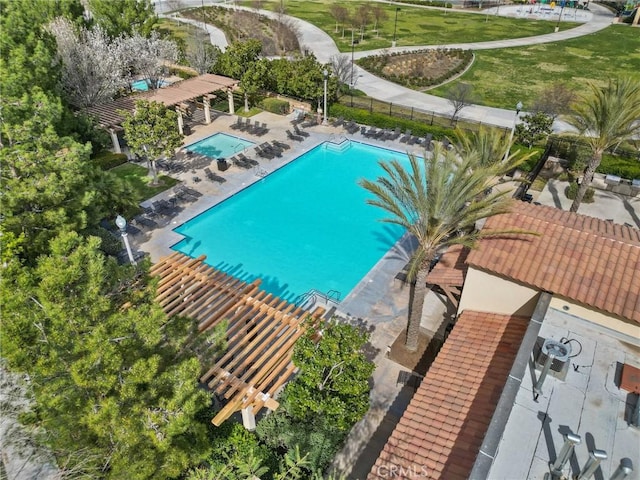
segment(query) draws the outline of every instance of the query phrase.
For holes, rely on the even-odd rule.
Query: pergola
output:
[[[211,422],[218,426],[236,412],[240,411],[246,428],[255,429],[255,416],[264,406],[273,411],[280,405],[274,398],[280,389],[297,371],[291,359],[295,341],[305,333],[307,319],[312,324],[319,322],[325,311],[322,307],[310,312],[259,289],[260,279],[247,283],[204,264],[205,255],[195,259],[176,252],[164,258],[151,268],[151,274],[159,277],[157,300],[168,316],[180,315],[196,319],[200,333],[227,321],[227,350],[214,359],[213,364],[200,378],[219,399],[223,399],[224,405]]]
[[[457,309],[460,295],[468,267],[466,263],[466,260],[469,253],[469,249],[460,245],[453,245],[446,250],[426,278],[426,284],[438,286]]]
[[[136,100],[155,101],[164,104],[167,108],[175,107],[178,114],[178,128],[180,133],[184,133],[183,115],[188,109],[188,102],[201,98],[204,106],[205,123],[211,123],[210,99],[215,98],[214,92],[222,90],[226,91],[228,99],[230,113],[234,114],[233,91],[240,81],[223,76],[211,74],[204,74],[192,78],[177,82],[166,87],[145,92],[138,92],[128,96],[117,99],[112,102],[89,107],[85,113],[97,117],[99,125],[108,130],[111,135],[114,149],[117,153],[121,152],[117,131],[122,129],[121,124],[125,119],[118,111],[134,112]]]

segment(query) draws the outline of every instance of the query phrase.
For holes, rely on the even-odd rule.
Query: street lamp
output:
[[[513,140],[516,126],[519,116],[520,111],[521,111],[523,106],[522,102],[519,101],[516,105],[516,113],[513,125],[511,131],[509,141],[507,146],[507,150],[505,154],[504,161],[506,162],[509,156],[510,152],[511,145]]]
[[[115,221],[116,226],[119,228],[130,262],[132,265],[136,265],[136,262],[133,256],[131,248],[128,239],[128,235],[126,230],[127,222],[125,218],[120,215],[118,215]]]
[[[326,67],[323,71],[324,83],[324,103],[323,116],[323,120],[322,125],[326,125],[328,124],[327,117],[327,84],[329,73]]]
[[[564,9],[566,4],[566,0],[560,0],[562,1],[561,10],[558,20],[557,24],[556,25],[555,30],[556,34],[558,32],[560,27],[560,23]]]
[[[396,45],[396,39],[397,25],[398,13],[401,9],[400,7],[396,7],[395,13],[394,30],[392,43],[392,47],[395,47]]]

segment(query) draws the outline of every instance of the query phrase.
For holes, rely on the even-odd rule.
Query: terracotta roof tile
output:
[[[462,286],[466,275],[467,267],[466,260],[469,253],[469,249],[460,245],[453,245],[446,250],[426,278],[427,283],[435,285]]]
[[[466,257],[468,264],[581,303],[621,317],[640,322],[640,311],[637,307],[640,294],[640,230],[606,221],[542,206],[519,202],[510,213],[493,217],[487,220],[484,228],[488,230],[517,229],[539,232],[539,236],[506,235],[481,240],[477,248]]]
[[[527,318],[468,311],[464,311],[428,372],[384,448],[367,478],[371,480],[390,478],[386,474],[393,468],[396,472],[425,472],[432,479],[466,479],[470,472],[493,414],[514,358],[528,324]],[[405,477],[399,476],[393,478],[417,478],[417,473],[413,477],[408,473]]]

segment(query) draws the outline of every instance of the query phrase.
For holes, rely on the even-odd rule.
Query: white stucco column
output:
[[[251,406],[248,407],[241,410],[243,425],[246,429],[251,431],[255,430],[256,426],[255,417],[252,410]]]
[[[119,154],[122,153],[119,141],[117,134],[113,129],[109,129],[109,134],[110,134],[113,146],[114,152]]]
[[[178,129],[181,135],[184,135],[184,131],[183,118],[181,110],[180,111],[179,107],[176,107],[176,111],[178,115]]]
[[[234,106],[233,93],[231,88],[230,87],[227,91],[229,104],[229,113],[233,115],[235,112]]]
[[[210,99],[208,95],[205,95],[203,98],[204,111],[205,117],[205,123],[210,125],[211,121],[210,104]]]

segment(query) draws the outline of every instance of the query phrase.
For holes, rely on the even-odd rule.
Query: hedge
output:
[[[620,157],[608,154],[604,154],[599,167],[595,170],[599,173],[607,175],[615,175],[627,179],[640,179],[640,161]]]
[[[126,155],[121,153],[115,153],[107,151],[98,154],[91,160],[103,170],[109,170],[115,167],[125,163],[129,160]]]
[[[289,113],[290,106],[288,101],[280,99],[274,98],[264,98],[261,103],[261,108],[269,112],[277,114],[285,115]]]
[[[350,107],[339,104],[332,104],[329,109],[329,114],[333,117],[342,117],[346,120],[351,120],[357,123],[373,126],[380,128],[388,128],[392,129],[399,127],[403,130],[410,129],[413,135],[419,136],[423,136],[430,133],[436,141],[446,138],[454,138],[454,130],[442,127],[427,125],[420,122],[379,113],[371,113],[367,110]]]

